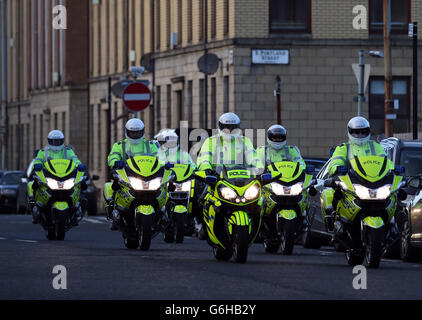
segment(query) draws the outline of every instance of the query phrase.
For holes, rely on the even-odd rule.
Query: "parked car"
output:
[[[4,171],[0,179],[0,205],[1,211],[5,211],[10,212],[9,210],[16,213],[20,213],[20,209],[18,199],[20,187],[22,180],[25,176],[25,172],[21,171]]]
[[[304,160],[307,166],[313,166],[315,169],[314,173],[311,174],[315,177],[320,171],[328,160],[329,159],[323,158],[309,158],[305,157]]]

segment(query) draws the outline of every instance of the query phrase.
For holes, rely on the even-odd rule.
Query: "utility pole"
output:
[[[418,140],[418,23],[413,21],[413,30],[412,34],[413,38],[413,140]]]
[[[281,79],[279,75],[276,78],[277,86],[275,92],[276,99],[277,105],[277,124],[281,125]]]
[[[391,47],[390,39],[391,27],[391,0],[383,0],[383,10],[384,32],[384,44],[385,66],[385,126],[385,133],[387,137],[393,136],[393,118],[392,114],[394,113],[392,106],[393,106],[392,77]]]
[[[2,40],[2,46],[1,44],[2,52],[2,82],[1,115],[1,119],[0,124],[2,132],[1,133],[1,163],[2,169],[6,169],[6,115],[7,93],[7,33],[6,26],[7,28],[6,19],[6,7],[5,0],[1,0],[1,6]]]
[[[363,105],[365,97],[364,93],[365,85],[365,72],[364,55],[364,51],[360,49],[359,58],[360,80],[359,84],[358,99],[358,116],[363,116]]]

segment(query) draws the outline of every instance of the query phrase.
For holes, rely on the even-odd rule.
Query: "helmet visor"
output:
[[[144,136],[144,130],[133,131],[127,130],[126,129],[126,133],[128,137],[128,138],[133,139],[135,140],[140,139]]]
[[[286,134],[281,132],[270,132],[268,135],[269,140],[275,142],[282,142],[286,141]]]
[[[224,124],[220,122],[219,123],[219,129],[222,131],[226,133],[230,133],[236,130],[240,129],[240,128],[239,124]]]
[[[60,146],[64,144],[64,139],[48,139],[48,144],[51,146]]]
[[[353,129],[349,128],[349,132],[353,137],[358,138],[363,138],[367,137],[370,133],[370,129],[368,128],[357,129]]]

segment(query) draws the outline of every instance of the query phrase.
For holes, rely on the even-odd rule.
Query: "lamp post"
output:
[[[359,80],[358,99],[358,116],[362,116],[363,114],[363,102],[365,101],[364,97],[365,85],[365,71],[364,56],[367,55],[372,56],[370,57],[384,58],[383,52],[379,51],[368,51],[360,50],[359,55],[359,68],[360,72],[359,74],[360,82]]]

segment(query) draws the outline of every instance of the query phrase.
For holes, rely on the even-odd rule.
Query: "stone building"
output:
[[[125,120],[133,116],[127,112],[120,99],[114,97],[109,101],[109,86],[130,75],[129,67],[154,60],[154,69],[145,73],[143,78],[150,81],[154,97],[152,106],[139,114],[146,124],[148,138],[164,127],[177,127],[180,120],[186,120],[192,128],[215,128],[220,114],[226,111],[236,112],[241,117],[243,128],[265,129],[276,121],[276,101],[274,95],[277,75],[281,77],[281,122],[288,130],[288,143],[297,145],[305,156],[328,157],[330,148],[346,139],[346,122],[357,113],[357,103],[352,101],[358,92],[357,83],[351,65],[358,63],[359,50],[383,50],[382,24],[382,0],[89,0],[31,0],[32,7],[24,0],[5,0],[9,16],[22,18],[8,20],[8,38],[15,34],[22,42],[20,60],[14,59],[16,47],[8,48],[11,69],[21,67],[22,80],[14,78],[8,82],[7,120],[8,168],[23,168],[34,148],[39,147],[49,128],[65,128],[68,139],[93,174],[106,178],[106,158],[110,143],[122,138]],[[415,0],[392,0],[392,50],[395,99],[399,100],[398,119],[395,123],[395,132],[411,132],[412,98],[412,40],[407,36],[408,22],[422,21],[422,2]],[[371,72],[363,114],[370,119],[375,133],[383,133],[383,91],[384,61],[366,56],[365,63],[371,64]],[[50,12],[50,5],[63,3],[68,8],[68,29],[55,33],[55,45],[61,44],[61,34],[64,38],[63,57],[66,66],[61,69],[61,60],[56,56],[56,68],[48,67],[55,55],[47,55],[46,62],[38,62],[45,49],[52,45],[50,33],[36,33],[49,23],[41,12]],[[262,64],[262,60],[253,61],[252,55],[259,50],[284,50],[288,56],[288,64]],[[220,60],[216,73],[206,76],[198,70],[197,60],[206,53],[215,54]],[[357,31],[353,26],[356,5],[367,10],[367,25]],[[60,84],[52,82],[54,71],[59,73]],[[24,161],[17,160],[22,153]],[[19,4],[22,9],[13,9]]]

